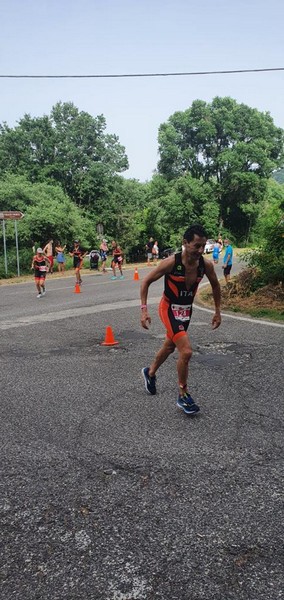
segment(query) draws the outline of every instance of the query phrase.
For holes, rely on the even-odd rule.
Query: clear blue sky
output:
[[[168,0],[1,0],[0,74],[89,74],[216,70],[249,68],[284,67],[284,0]],[[41,80],[1,79],[0,110],[0,122],[6,121],[12,127],[26,112],[35,117],[48,114],[57,101],[72,101],[78,108],[94,115],[105,114],[108,132],[117,134],[128,155],[130,166],[126,176],[143,180],[150,179],[157,165],[158,155],[157,135],[159,125],[177,110],[186,110],[197,97],[210,102],[214,96],[230,96],[262,111],[270,111],[276,125],[284,128],[284,72],[273,73],[137,79]]]

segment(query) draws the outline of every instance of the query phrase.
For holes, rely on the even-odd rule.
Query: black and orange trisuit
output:
[[[167,330],[167,337],[174,342],[180,337],[186,334],[190,321],[192,313],[192,305],[198,286],[204,275],[205,271],[205,265],[203,256],[200,257],[197,269],[197,274],[195,282],[187,290],[185,280],[185,267],[182,262],[182,252],[175,253],[175,263],[171,272],[165,275],[164,282],[164,293],[159,306],[159,314],[161,319]]]

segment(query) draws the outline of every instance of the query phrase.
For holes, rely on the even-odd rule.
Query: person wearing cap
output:
[[[105,273],[106,273],[106,263],[108,252],[107,240],[105,239],[103,239],[100,245],[100,250],[99,248],[102,265],[102,272]]]
[[[81,248],[79,244],[79,240],[74,240],[74,244],[73,248],[71,252],[69,252],[69,255],[73,257],[73,265],[75,269],[76,283],[77,284],[81,285],[82,281],[80,271],[82,267],[84,257],[86,256],[87,252],[86,252]]]
[[[38,293],[37,298],[39,299],[44,296],[46,292],[45,285],[46,273],[49,271],[50,263],[48,259],[44,254],[43,249],[39,247],[36,252],[33,258],[31,268],[34,270],[35,282]]]

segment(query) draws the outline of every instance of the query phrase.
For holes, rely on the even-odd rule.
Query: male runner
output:
[[[42,248],[37,248],[36,253],[33,258],[31,267],[34,271],[35,282],[38,293],[37,298],[39,299],[44,296],[46,292],[45,288],[45,284],[46,274],[48,272],[50,265],[48,258],[44,254]]]
[[[73,250],[68,254],[73,257],[73,265],[75,269],[76,283],[76,284],[81,285],[82,281],[80,271],[82,267],[84,257],[86,256],[87,252],[86,252],[81,248],[79,244],[79,240],[75,240]]]
[[[203,228],[199,225],[193,225],[186,230],[183,241],[184,250],[165,259],[150,273],[146,276],[141,285],[141,326],[147,330],[151,320],[147,310],[147,303],[148,289],[151,284],[164,276],[164,293],[159,306],[159,315],[166,329],[166,340],[150,366],[142,369],[146,389],[149,394],[156,395],[156,372],[172,352],[177,348],[179,354],[177,365],[179,392],[177,404],[186,414],[195,414],[200,410],[190,395],[187,388],[188,364],[192,354],[192,348],[186,332],[189,325],[192,312],[192,305],[199,283],[205,274],[208,278],[212,288],[215,307],[215,313],[212,320],[212,328],[216,329],[221,324],[220,305],[221,292],[219,283],[212,263],[202,257],[207,237]]]
[[[113,272],[113,276],[111,277],[112,281],[117,279],[116,274],[116,268],[117,266],[120,272],[120,279],[124,279],[123,272],[122,274],[123,253],[120,247],[114,239],[111,243],[112,249],[112,257],[111,267]]]

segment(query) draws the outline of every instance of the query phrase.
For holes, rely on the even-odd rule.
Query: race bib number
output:
[[[176,320],[183,321],[188,321],[190,320],[191,310],[191,305],[181,305],[171,304],[171,309]]]
[[[47,267],[45,266],[39,266],[39,271],[42,272],[46,272],[47,271]]]

